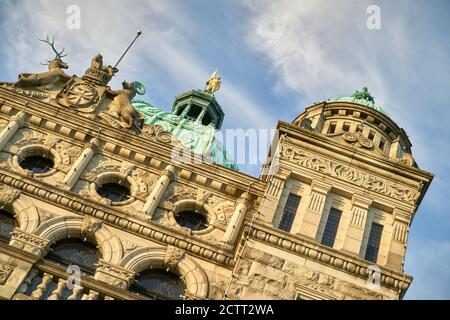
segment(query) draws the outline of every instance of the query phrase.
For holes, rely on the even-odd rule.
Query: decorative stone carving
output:
[[[164,265],[167,269],[169,271],[175,271],[178,264],[183,257],[185,253],[185,251],[179,248],[172,246],[168,246],[166,250],[166,252],[164,260]]]
[[[346,142],[353,144],[354,143],[358,143],[358,145],[363,147],[367,149],[371,149],[375,146],[374,145],[373,141],[367,138],[360,132],[351,133],[345,132],[342,136]]]
[[[417,198],[418,194],[417,190],[407,187],[359,170],[351,168],[345,165],[329,160],[317,155],[298,148],[287,146],[283,146],[281,153],[281,159],[288,160],[306,168],[326,174],[346,181],[351,183],[385,195],[407,203],[414,204]]]
[[[127,254],[137,248],[140,248],[136,244],[130,241],[125,239],[121,239],[123,249],[125,254]]]
[[[107,93],[115,97],[109,106],[108,111],[103,113],[111,117],[104,118],[108,121],[112,117],[116,119],[114,123],[115,125],[119,124],[123,128],[131,129],[135,128],[139,130],[142,129],[144,121],[144,117],[142,113],[136,110],[132,104],[131,105],[131,100],[135,97],[136,93],[143,94],[145,93],[145,89],[142,93],[136,88],[137,84],[136,82],[130,83],[123,81],[121,90],[108,90]]]
[[[31,234],[19,229],[20,228],[15,228],[12,233],[12,236],[10,244],[14,247],[21,249],[25,251],[33,254],[39,257],[43,257],[47,252],[51,241],[48,240],[35,235]]]
[[[135,272],[126,269],[106,262],[101,259],[97,264],[96,272],[95,275],[95,279],[99,280],[112,286],[125,290],[131,285],[133,281],[135,276]]]
[[[415,161],[411,154],[409,153],[403,153],[402,157],[399,159],[398,160],[399,163],[409,166],[414,166],[415,162]]]
[[[89,238],[95,238],[94,234],[101,228],[103,221],[87,216],[84,216],[82,225],[81,230],[81,234],[84,239],[85,240]]]
[[[13,85],[16,87],[38,87],[50,85],[54,84],[61,81],[65,82],[71,78],[62,69],[68,69],[68,65],[61,60],[68,54],[63,55],[64,49],[59,52],[55,49],[54,44],[54,38],[51,42],[48,36],[46,40],[39,39],[41,41],[48,44],[52,49],[56,55],[53,60],[48,61],[48,71],[46,72],[34,74],[30,73],[22,73],[18,75],[19,80]]]
[[[0,186],[0,209],[7,210],[5,211],[10,211],[12,207],[12,203],[17,199],[20,194],[20,191],[12,187],[8,186]]]
[[[39,144],[39,145],[43,144],[44,141],[43,134],[39,133],[36,131],[26,128],[22,128],[24,129],[19,130],[17,135],[16,135],[19,139],[18,141],[14,142],[14,146],[18,149],[27,145],[35,144]]]
[[[8,279],[10,275],[14,269],[12,266],[5,264],[2,262],[0,262],[0,285],[4,285]]]
[[[156,141],[167,144],[174,144],[178,141],[177,140],[170,132],[165,131],[163,127],[158,125],[153,126],[145,125],[142,130],[143,135],[151,140]]]

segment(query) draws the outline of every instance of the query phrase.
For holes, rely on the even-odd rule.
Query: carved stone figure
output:
[[[37,87],[44,86],[56,83],[59,81],[67,81],[71,78],[62,69],[68,69],[68,65],[61,60],[68,54],[63,55],[64,49],[59,52],[55,49],[54,44],[54,39],[50,42],[48,36],[46,40],[39,40],[50,45],[52,49],[56,54],[55,59],[48,61],[48,67],[49,71],[35,74],[31,73],[23,73],[19,74],[18,81],[13,85],[16,87]]]
[[[103,56],[100,54],[96,54],[91,61],[91,65],[86,71],[83,77],[83,80],[87,81],[96,85],[106,86],[115,74],[119,71],[118,68],[109,65],[106,67],[103,66]]]
[[[138,91],[136,82],[131,83],[124,81],[122,83],[123,89],[119,90],[109,90],[108,93],[114,96],[114,99],[109,106],[109,114],[123,121],[127,124],[127,128],[133,128],[134,125],[139,129],[143,127],[144,116],[133,107],[131,101],[135,96]]]

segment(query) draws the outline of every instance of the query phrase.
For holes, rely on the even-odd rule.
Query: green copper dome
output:
[[[347,102],[359,104],[370,108],[378,111],[389,117],[388,113],[380,106],[374,102],[374,99],[366,87],[363,87],[362,91],[355,90],[355,93],[351,94],[353,95],[349,97],[344,97],[333,99],[328,100],[328,102]]]
[[[219,107],[213,96],[209,97],[195,90],[176,97],[173,112],[164,111],[144,101],[138,100],[132,101],[133,106],[145,116],[144,123],[152,126],[159,125],[172,134],[187,148],[199,155],[209,157],[213,162],[234,170],[239,171],[238,167],[226,151],[222,143],[215,138],[218,123],[222,121],[215,119],[215,114],[211,114],[211,122],[202,121],[207,111],[214,112]],[[211,100],[216,104],[214,110],[209,110]],[[194,107],[200,107],[206,110],[195,113]],[[205,96],[210,100],[202,100],[203,105],[198,102],[199,98],[204,98]],[[190,107],[191,113],[188,112]],[[223,111],[221,115],[223,118]]]

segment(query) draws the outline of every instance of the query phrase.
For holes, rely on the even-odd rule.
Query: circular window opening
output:
[[[54,163],[52,159],[50,157],[43,155],[33,155],[35,156],[30,156],[26,157],[20,161],[20,166],[24,169],[28,170],[34,173],[35,174],[45,173],[49,171],[54,168]]]
[[[175,219],[176,221],[180,226],[188,228],[194,230],[202,230],[207,228],[208,226],[207,222],[207,218],[202,214],[191,211],[183,211],[175,214]]]
[[[130,199],[130,189],[125,186],[121,185],[117,183],[106,183],[101,185],[101,186],[97,188],[97,192],[101,197],[106,198],[112,201],[113,202],[122,202],[127,200]]]

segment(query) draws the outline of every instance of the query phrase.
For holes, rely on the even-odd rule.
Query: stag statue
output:
[[[68,65],[62,61],[63,56],[64,58],[68,54],[63,54],[65,49],[58,52],[55,48],[54,44],[55,40],[54,37],[51,42],[48,36],[45,40],[39,39],[41,41],[48,44],[56,54],[55,58],[42,65],[48,65],[49,71],[40,73],[21,73],[18,77],[18,81],[13,85],[16,87],[37,87],[44,86],[57,83],[61,80],[65,82],[70,79],[70,76],[65,73],[62,69],[68,69]]]

